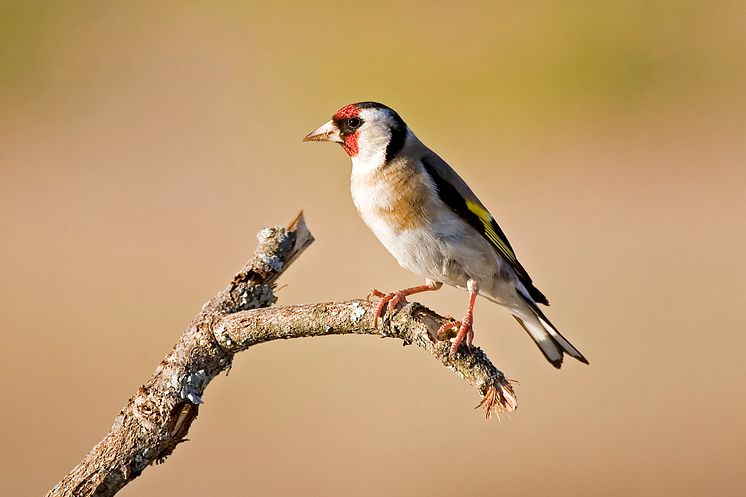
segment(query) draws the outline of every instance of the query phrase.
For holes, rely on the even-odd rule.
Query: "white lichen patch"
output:
[[[355,323],[361,320],[365,314],[365,310],[358,302],[354,302],[351,306],[351,311],[350,318],[351,322]]]
[[[261,244],[265,243],[268,239],[274,236],[275,232],[276,231],[272,228],[265,228],[261,230],[260,230],[258,234],[257,235],[257,239],[260,244]]]
[[[282,260],[275,255],[269,255],[265,253],[259,253],[258,257],[261,261],[274,271],[276,272],[280,272],[283,266]]]
[[[219,339],[223,339],[226,331],[225,326],[221,324],[216,328],[214,332],[216,337]]]
[[[241,309],[246,309],[262,307],[275,302],[276,300],[271,287],[267,285],[253,285],[240,292],[238,306]]]
[[[233,343],[230,337],[227,333],[225,326],[221,324],[214,331],[214,335],[220,344],[221,342],[227,346],[231,346]]]
[[[222,343],[229,347],[234,344],[227,332],[224,325],[220,325],[214,330],[215,338],[218,342],[218,343]]]
[[[197,371],[184,377],[181,382],[181,388],[180,395],[182,399],[186,399],[195,404],[201,404],[204,402],[196,391],[203,389],[203,383],[206,377],[206,372],[202,369]]]

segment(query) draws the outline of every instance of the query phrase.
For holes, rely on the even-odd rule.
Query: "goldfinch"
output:
[[[362,219],[401,266],[425,279],[426,284],[385,294],[375,290],[371,293],[380,297],[374,318],[377,322],[387,306],[390,314],[408,295],[441,289],[443,283],[469,291],[468,308],[462,320],[446,324],[439,330],[438,337],[451,328],[458,330],[450,350],[454,355],[463,341],[469,346],[473,338],[473,311],[476,297],[480,295],[506,308],[528,333],[551,364],[560,369],[564,352],[586,364],[588,360],[556,329],[538,306],[548,304],[548,300],[534,285],[530,276],[518,260],[507,238],[493,217],[460,176],[442,159],[422,143],[394,110],[377,102],[360,102],[343,107],[333,115],[332,119],[305,137],[303,141],[323,141],[339,143],[352,160],[351,189],[353,201]]]

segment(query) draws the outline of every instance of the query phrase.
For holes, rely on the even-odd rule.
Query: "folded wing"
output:
[[[434,153],[429,153],[421,158],[422,165],[437,187],[440,199],[470,225],[480,233],[511,266],[535,302],[548,305],[548,300],[533,284],[530,276],[519,262],[506,236],[493,217],[460,176],[444,161]]]

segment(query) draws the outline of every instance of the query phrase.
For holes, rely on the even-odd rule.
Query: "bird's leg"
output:
[[[451,346],[450,353],[451,355],[455,354],[462,341],[466,340],[467,347],[471,347],[474,335],[473,330],[473,310],[477,295],[478,295],[478,283],[470,278],[467,283],[467,289],[469,292],[469,304],[465,315],[460,324],[459,331],[454,340]]]
[[[387,304],[388,304],[388,310],[391,314],[401,302],[406,302],[406,296],[427,291],[434,291],[442,288],[442,283],[434,281],[428,279],[425,285],[416,286],[385,294],[375,289],[369,293],[368,298],[372,296],[378,297],[379,299],[374,316],[374,324],[381,317]]]

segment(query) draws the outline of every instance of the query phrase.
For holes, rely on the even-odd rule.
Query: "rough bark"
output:
[[[112,496],[154,462],[163,462],[184,439],[198,412],[204,390],[212,379],[230,367],[234,355],[256,344],[273,340],[339,334],[370,334],[401,339],[407,344],[415,344],[429,352],[443,364],[456,372],[482,394],[485,413],[515,410],[515,395],[509,382],[480,349],[462,350],[449,357],[449,344],[432,339],[432,335],[446,319],[416,303],[408,304],[378,326],[373,323],[374,304],[363,300],[269,308],[276,300],[273,291],[276,280],[296,257],[314,241],[301,215],[287,228],[264,229],[258,234],[259,244],[253,257],[222,291],[206,303],[168,355],[163,359],[153,375],[135,394],[117,416],[109,433],[46,495],[51,496]]]

